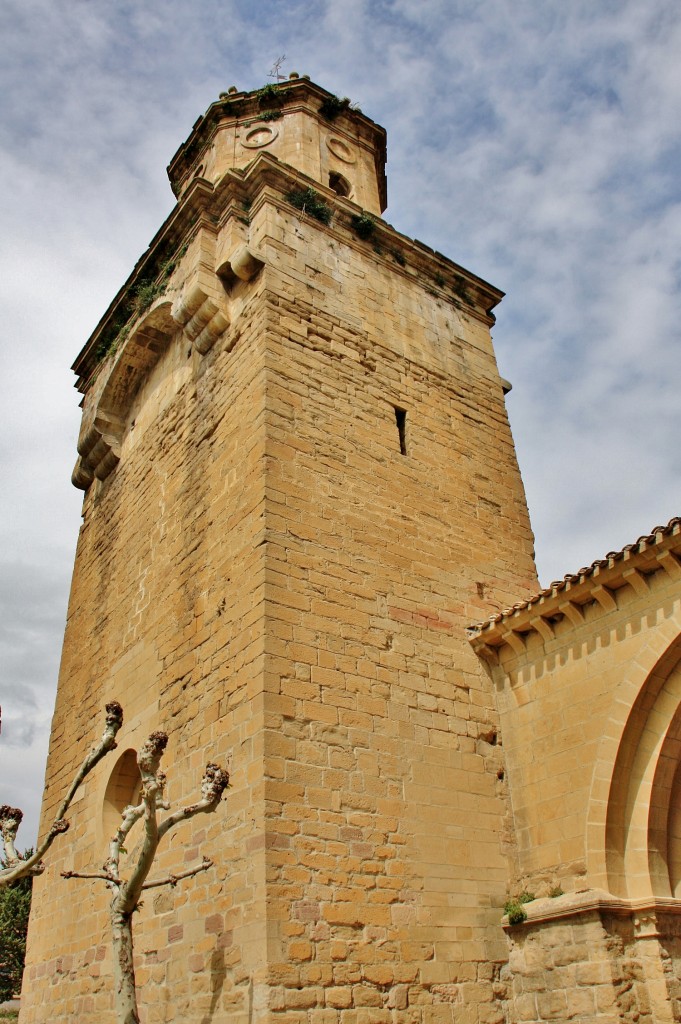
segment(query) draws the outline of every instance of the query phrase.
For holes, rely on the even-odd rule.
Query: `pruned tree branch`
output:
[[[2,831],[5,858],[8,866],[12,866],[22,860],[16,850],[15,845],[16,835],[20,824],[23,818],[23,812],[18,808],[14,808],[3,804],[0,808],[0,827]]]
[[[166,878],[149,881],[144,883],[142,888],[144,890],[168,885],[174,888],[180,880],[193,876],[201,872],[209,869],[214,863],[208,858],[204,857],[202,863],[192,868],[185,871],[173,874],[169,874]]]
[[[209,763],[206,767],[201,786],[202,800],[196,803],[176,812],[168,817],[159,827],[159,834],[160,838],[179,823],[190,818],[199,813],[208,813],[213,811],[219,803],[225,788],[229,785],[229,774],[216,764]]]
[[[67,870],[61,872],[61,877],[68,879],[72,878],[93,879],[103,880],[109,882],[120,883],[119,879],[112,878],[109,874],[102,872],[86,873]]]
[[[86,777],[103,757],[116,747],[115,739],[123,721],[123,712],[119,703],[114,701],[106,704],[106,721],[105,730],[99,744],[88,754],[79,768],[48,832],[33,854],[26,859],[22,859],[17,852],[15,846],[16,835],[23,816],[19,809],[3,805],[0,809],[0,830],[2,834],[7,867],[0,870],[0,886],[9,884],[25,876],[41,874],[45,868],[41,860],[58,835],[67,831],[69,827],[65,815],[77,791]]]
[[[123,913],[132,912],[135,908],[141,894],[143,885],[153,864],[160,838],[157,816],[159,796],[162,800],[165,777],[160,770],[160,761],[168,741],[167,734],[158,731],[151,734],[146,742],[139,751],[137,760],[142,780],[142,802],[144,825],[144,836],[140,853],[130,878],[121,891],[120,908]]]
[[[104,865],[104,869],[109,872],[109,877],[118,878],[118,867],[121,853],[125,850],[125,841],[134,824],[144,815],[145,808],[143,803],[135,806],[130,805],[124,808],[121,824],[112,838],[109,847],[109,856]]]

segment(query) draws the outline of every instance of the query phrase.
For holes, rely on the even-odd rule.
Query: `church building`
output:
[[[254,93],[229,90],[208,108],[168,166],[176,204],[74,363],[83,411],[73,483],[85,494],[46,778],[41,831],[47,828],[74,772],[101,732],[103,705],[117,699],[126,712],[116,751],[95,768],[70,811],[71,830],[54,845],[35,887],[20,1024],[115,1024],[106,887],[59,873],[98,869],[121,813],[140,787],[135,752],[154,729],[168,732],[167,795],[174,809],[195,799],[206,761],[229,765],[232,784],[216,813],[190,820],[169,835],[158,862],[159,872],[183,871],[207,855],[214,867],[169,889],[150,891],[135,920],[136,969],[142,1020],[153,1024],[535,1024],[540,1021],[658,1024],[681,1020],[681,522],[677,519],[542,591],[536,576],[531,528],[490,333],[501,291],[386,222],[386,131],[344,100],[296,75]]]

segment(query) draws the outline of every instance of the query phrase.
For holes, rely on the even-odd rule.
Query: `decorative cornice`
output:
[[[313,188],[334,212],[330,224],[319,227],[358,249],[369,248],[374,259],[388,267],[392,273],[417,281],[436,297],[452,304],[489,326],[494,323],[493,309],[503,297],[503,292],[422,243],[402,234],[382,219],[376,218],[371,240],[364,241],[358,238],[352,227],[352,217],[363,212],[358,205],[267,153],[260,153],[246,170],[230,170],[214,185],[201,178],[194,179],[117,294],[73,365],[79,377],[77,387],[82,392],[87,391],[101,364],[97,354],[107,333],[119,321],[126,322],[126,305],[141,281],[155,278],[154,272],[162,266],[164,255],[187,243],[203,228],[216,232],[230,215],[243,216],[240,206],[251,203],[250,216],[255,217],[261,202],[270,201],[285,209],[291,209],[286,197],[291,190]]]
[[[252,199],[251,217],[258,212],[257,194],[261,201],[274,201],[282,210],[290,208],[286,194],[295,189],[312,188],[333,210],[332,220],[322,228],[355,248],[371,252],[371,258],[389,268],[392,273],[411,279],[416,279],[434,296],[449,302],[490,326],[496,321],[492,311],[504,296],[504,292],[423,243],[402,234],[386,221],[375,217],[373,232],[368,240],[359,239],[352,226],[352,218],[363,210],[350,199],[343,197],[268,153],[261,153],[249,167],[242,179]],[[271,193],[264,195],[262,184],[270,185]],[[226,176],[217,183],[216,190],[223,186]]]
[[[497,649],[508,643],[518,654],[524,650],[527,636],[534,631],[545,640],[553,639],[553,626],[565,617],[575,629],[583,623],[586,606],[597,602],[603,615],[617,610],[617,594],[624,586],[638,596],[648,593],[651,575],[662,569],[677,582],[681,581],[681,518],[675,517],[665,526],[658,526],[619,551],[611,553],[575,574],[569,574],[532,597],[491,616],[489,620],[469,627],[468,636],[473,647],[481,655],[495,655]]]
[[[565,894],[556,898],[542,898],[523,905],[527,919],[520,925],[510,925],[506,914],[502,919],[502,926],[512,934],[520,928],[552,922],[568,918],[583,916],[592,913],[605,913],[620,917],[632,919],[636,938],[658,938],[662,934],[658,928],[658,917],[667,915],[681,918],[681,900],[670,897],[635,899],[626,899],[614,896],[605,890],[589,889],[578,892]]]

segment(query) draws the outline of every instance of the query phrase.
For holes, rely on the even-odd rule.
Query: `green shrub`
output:
[[[173,251],[168,244],[144,276],[138,279],[136,286],[128,292],[119,307],[116,315],[103,332],[96,350],[96,360],[101,361],[108,354],[116,349],[129,333],[132,319],[141,316],[158,296],[164,293],[166,288],[165,282],[187,251],[186,242],[172,255],[168,255]]]
[[[145,281],[137,286],[134,291],[134,299],[133,310],[135,315],[139,316],[147,310],[159,295],[163,294],[165,290],[165,284],[154,281]]]
[[[520,893],[518,897],[510,897],[504,905],[504,912],[508,917],[509,925],[518,925],[527,920],[527,915],[523,907],[523,905],[533,901],[536,895],[525,890]]]
[[[313,188],[308,188],[303,190],[297,190],[287,193],[286,198],[294,207],[323,223],[329,225],[332,215],[332,210],[328,205],[318,194]]]
[[[452,287],[453,293],[463,301],[470,305],[474,305],[474,301],[471,295],[462,282],[458,281]]]
[[[278,105],[281,101],[281,97],[275,85],[273,84],[267,84],[255,93],[258,104],[261,109],[269,107],[273,105]]]
[[[25,957],[28,920],[31,902],[32,884],[33,879],[29,877],[0,888],[0,1003],[9,1000],[20,991]],[[23,856],[29,856],[31,851],[27,851]]]
[[[353,215],[351,218],[351,223],[354,231],[360,238],[365,240],[370,238],[374,233],[376,225],[374,218],[364,211],[361,215]]]
[[[521,924],[527,920],[527,915],[522,906],[517,900],[511,899],[504,904],[504,912],[507,916],[510,925],[516,925]]]
[[[336,119],[341,113],[350,109],[357,109],[348,97],[339,98],[338,96],[332,95],[323,101],[319,109],[319,113],[327,120],[332,121]]]

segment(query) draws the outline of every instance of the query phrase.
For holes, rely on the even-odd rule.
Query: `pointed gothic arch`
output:
[[[614,700],[608,729],[601,742],[592,785],[589,821],[589,835],[604,837],[604,842],[587,841],[587,849],[595,851],[589,868],[597,880],[600,868],[603,887],[618,896],[631,898],[674,895],[674,889],[681,886],[681,816],[674,809],[681,796],[681,637],[678,622],[668,620],[656,651],[649,646],[635,665],[630,666]],[[601,864],[593,863],[599,850],[603,851]]]

